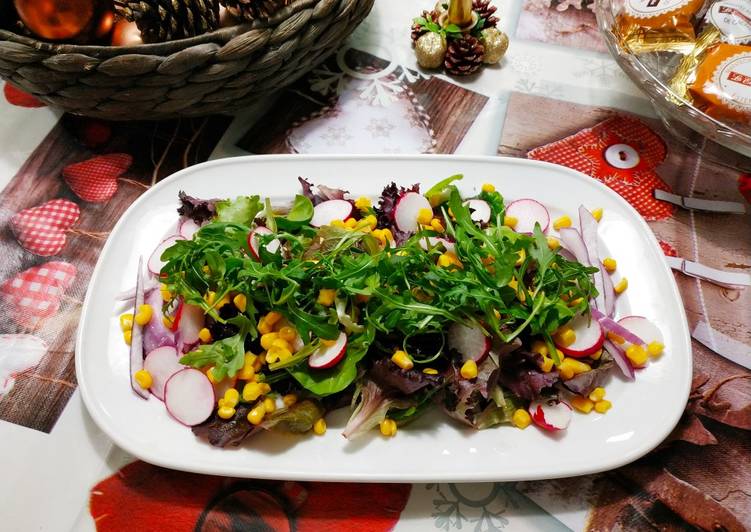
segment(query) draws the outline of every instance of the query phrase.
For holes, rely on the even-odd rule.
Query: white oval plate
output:
[[[192,472],[245,477],[303,480],[397,482],[532,480],[586,474],[618,467],[637,459],[658,445],[678,422],[689,394],[692,363],[689,332],[680,295],[657,241],[642,218],[621,197],[594,179],[560,166],[528,160],[492,157],[424,156],[256,156],[218,160],[185,169],[157,184],[135,201],[113,229],[97,263],[83,307],[77,340],[76,372],[83,399],[96,423],[124,450],[153,464]],[[506,426],[480,431],[462,428],[436,412],[401,430],[393,440],[380,437],[377,432],[351,443],[339,435],[348,413],[340,410],[329,417],[329,431],[323,436],[268,433],[251,439],[237,449],[217,449],[197,439],[190,430],[171,419],[159,399],[141,400],[129,388],[129,355],[118,326],[118,314],[126,310],[114,300],[117,293],[133,286],[139,255],[147,258],[163,236],[175,226],[178,190],[199,197],[231,197],[244,194],[261,194],[281,204],[299,192],[298,175],[315,182],[349,190],[352,196],[375,196],[392,180],[404,185],[421,183],[423,191],[442,178],[461,172],[466,177],[458,184],[464,194],[479,190],[482,183],[491,181],[508,200],[531,196],[549,207],[553,219],[567,212],[576,221],[578,205],[605,208],[599,227],[601,254],[617,258],[618,272],[629,278],[629,288],[617,301],[617,316],[640,314],[654,321],[663,332],[666,346],[664,355],[639,372],[632,384],[614,375],[605,386],[613,407],[607,414],[575,414],[567,432],[551,435],[532,426],[524,430]]]

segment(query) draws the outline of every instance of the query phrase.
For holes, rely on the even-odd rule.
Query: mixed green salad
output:
[[[546,430],[565,430],[574,411],[604,413],[611,407],[602,385],[615,365],[631,380],[635,371],[662,352],[662,335],[650,321],[637,315],[614,320],[616,297],[628,287],[625,276],[616,282],[616,261],[597,256],[597,225],[603,211],[580,208],[578,230],[566,214],[552,221],[546,207],[529,197],[509,202],[489,183],[470,196],[463,196],[456,185],[462,176],[456,174],[425,190],[389,184],[378,198],[349,198],[347,192],[300,180],[302,191],[285,207],[256,195],[229,199],[199,199],[180,193],[178,229],[147,259],[148,273],[139,266],[137,289],[122,297],[134,300],[134,311],[119,318],[125,337],[131,348],[131,384],[137,395],[162,399],[171,415],[215,446],[236,445],[255,432],[276,428],[294,432],[326,432],[325,413],[347,405],[354,409],[343,435],[350,439],[376,428],[387,437],[434,407],[476,430],[507,423],[523,429],[532,423]]]

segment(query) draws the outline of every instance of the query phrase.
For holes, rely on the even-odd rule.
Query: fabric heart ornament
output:
[[[28,334],[0,334],[0,397],[10,392],[13,387],[16,375],[38,365],[48,348],[46,342],[36,336]]]
[[[106,202],[117,192],[118,186],[117,178],[129,169],[132,163],[132,156],[122,153],[113,153],[92,158],[81,162],[69,165],[63,169],[63,177],[73,192],[82,199],[89,202],[98,203]]]
[[[669,186],[655,173],[655,168],[666,159],[667,148],[663,140],[643,122],[634,118],[617,115],[568,137],[532,150],[527,154],[528,158],[555,163],[580,171],[602,182],[626,199],[646,220],[658,220],[670,217],[676,208],[671,204],[654,198],[654,190],[659,189],[671,191]]]
[[[18,241],[25,250],[40,256],[52,256],[61,252],[66,243],[66,231],[77,222],[80,216],[80,210],[77,204],[68,200],[58,198],[34,207],[20,211],[11,220],[11,227]]]
[[[74,281],[77,271],[75,265],[62,261],[51,261],[39,266],[35,266],[17,274],[0,284],[0,295],[4,301],[8,313],[19,325],[33,328],[42,320],[55,315],[59,309],[62,297]]]
[[[44,107],[47,105],[30,94],[21,90],[9,83],[5,83],[4,88],[4,95],[7,101],[12,105],[23,107],[32,108]]]

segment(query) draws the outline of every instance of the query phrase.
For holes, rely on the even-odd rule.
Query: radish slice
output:
[[[485,335],[479,327],[469,327],[460,323],[453,323],[449,329],[448,334],[448,346],[461,354],[463,360],[466,361],[471,359],[479,363],[486,357],[491,347],[491,341],[489,337]]]
[[[485,200],[479,199],[470,199],[463,204],[470,210],[470,217],[475,223],[485,224],[489,222],[491,215],[491,209],[489,205]]]
[[[604,340],[604,349],[610,354],[625,377],[629,380],[634,380],[635,376],[633,367],[622,349],[609,340]]]
[[[399,230],[407,232],[415,232],[418,228],[418,221],[419,214],[422,209],[429,209],[432,213],[432,208],[428,200],[421,194],[414,192],[407,192],[401,196],[397,202],[394,212],[394,221]]]
[[[436,247],[442,245],[447,251],[451,252],[455,252],[455,244],[447,239],[442,237],[434,237],[430,236],[432,237],[427,237],[427,243],[425,239],[420,239],[420,246],[426,251],[430,248]]]
[[[584,315],[578,315],[567,324],[576,334],[576,340],[568,346],[565,346],[556,341],[556,346],[565,354],[572,357],[579,358],[586,357],[595,353],[601,348],[605,339],[605,334],[600,324],[594,317],[590,318]]]
[[[167,380],[164,390],[164,402],[169,413],[179,422],[188,426],[193,426],[203,422],[212,414],[215,402],[215,396],[213,387],[205,374],[198,370],[190,368],[186,368],[175,373]]]
[[[148,399],[149,395],[147,391],[139,385],[135,379],[135,375],[139,370],[143,369],[144,362],[143,357],[143,341],[142,326],[134,321],[131,333],[130,358],[130,378],[131,386],[135,393],[144,399]],[[143,258],[139,256],[135,294],[134,315],[137,313],[138,309],[144,302],[143,277]]]
[[[188,304],[184,304],[181,311],[178,326],[181,341],[185,344],[195,344],[199,339],[199,332],[204,327],[205,315],[203,311],[200,307]]]
[[[308,359],[308,364],[311,368],[320,369],[325,369],[335,366],[345,355],[347,343],[347,337],[345,333],[341,333],[334,344],[330,346],[323,345],[316,350]]]
[[[593,316],[599,321],[601,326],[607,331],[611,332],[623,338],[628,342],[635,344],[639,344],[644,345],[645,343],[641,338],[630,330],[606,316],[600,311],[592,307],[590,310]]]
[[[310,223],[313,227],[320,227],[331,224],[335,220],[345,220],[351,216],[353,209],[352,204],[348,201],[340,199],[334,199],[321,202],[314,207],[314,213]]]
[[[178,233],[185,239],[192,239],[193,235],[200,229],[200,225],[199,225],[193,220],[189,218],[184,218],[179,222],[178,227]]]
[[[506,215],[516,218],[517,222],[514,230],[519,233],[533,233],[534,229],[535,223],[539,223],[543,233],[547,231],[549,225],[550,219],[548,211],[542,204],[535,200],[526,198],[511,202],[506,208]]]
[[[550,431],[557,431],[566,429],[571,421],[572,413],[572,408],[566,403],[555,398],[532,401],[529,407],[529,412],[534,422],[543,429]]]
[[[185,240],[181,235],[174,235],[165,239],[159,244],[151,255],[148,261],[148,268],[151,273],[155,275],[159,275],[165,263],[161,260],[161,256],[166,249],[170,247],[179,240]]]
[[[144,367],[151,375],[153,381],[150,390],[158,399],[164,400],[164,387],[167,381],[177,372],[186,368],[179,363],[179,359],[176,348],[165,346],[156,349],[150,352],[146,357],[144,361]]]
[[[260,260],[260,254],[259,250],[260,242],[258,237],[262,235],[269,235],[273,232],[266,227],[260,226],[249,233],[248,238],[248,245],[251,252],[255,259]],[[281,243],[278,239],[273,239],[267,244],[265,249],[270,253],[275,253],[279,250]]]
[[[664,344],[663,336],[659,328],[646,318],[641,316],[628,316],[620,319],[617,323],[625,328],[629,331],[637,336],[647,344],[654,341]]]

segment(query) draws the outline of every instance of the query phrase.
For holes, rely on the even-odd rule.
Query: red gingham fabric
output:
[[[75,265],[62,261],[52,261],[44,264],[27,269],[4,281],[0,286],[0,292],[5,304],[11,308],[10,314],[19,325],[26,326],[33,326],[38,323],[40,319],[48,318],[56,314],[60,306],[61,297],[74,281],[77,271]]]
[[[40,256],[52,256],[61,252],[66,242],[66,231],[79,220],[80,210],[77,204],[65,199],[55,199],[45,203],[19,212],[11,220],[11,227],[20,245],[30,252]]]
[[[83,200],[96,203],[106,202],[117,192],[118,186],[117,178],[129,169],[132,163],[132,156],[122,153],[114,153],[93,158],[67,166],[63,171],[63,177],[73,192]]]
[[[614,116],[603,121],[591,128],[584,129],[566,138],[532,150],[528,154],[528,158],[556,163],[582,172],[602,182],[626,199],[646,220],[658,220],[670,217],[676,207],[666,202],[656,200],[653,195],[655,189],[670,191],[669,186],[654,172],[654,168],[663,162],[667,153],[666,145],[661,138],[646,125],[637,119],[624,116]],[[604,156],[605,149],[615,144],[625,144],[631,146],[639,154],[640,162],[636,167],[629,169],[619,169],[609,165]]]

